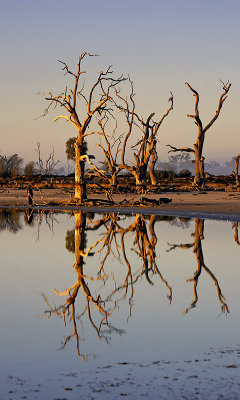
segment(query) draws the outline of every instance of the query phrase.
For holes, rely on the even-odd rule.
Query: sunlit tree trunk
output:
[[[84,140],[80,133],[76,141],[75,146],[75,199],[81,204],[87,198],[86,191],[85,170],[85,162],[82,158],[85,152]]]
[[[205,158],[202,156],[204,140],[205,139],[205,135],[201,128],[200,130],[199,128],[199,132],[196,144],[194,144],[195,154],[194,152],[195,158],[195,170],[194,185],[198,187],[204,187],[205,183],[205,179],[204,160]]]
[[[117,186],[117,175],[115,171],[111,176],[110,181],[110,183],[111,187],[116,188]]]
[[[235,175],[236,181],[236,185],[239,189],[239,174],[238,169],[239,171],[239,166],[240,154],[236,157],[235,162]]]
[[[150,158],[149,171],[151,181],[151,185],[154,186],[156,186],[158,182],[157,181],[156,175],[155,172],[155,166],[158,158],[155,146],[154,146],[153,150],[152,150]]]

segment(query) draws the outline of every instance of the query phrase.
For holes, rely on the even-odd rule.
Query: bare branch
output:
[[[167,147],[169,147],[172,149],[168,151],[168,153],[173,152],[191,152],[195,153],[195,150],[191,148],[187,147],[177,148],[171,145],[167,145]]]
[[[230,84],[228,80],[226,84],[224,84],[220,79],[220,81],[223,85],[223,92],[219,99],[218,108],[216,112],[214,117],[212,119],[205,127],[203,130],[204,133],[211,127],[218,117],[220,113],[222,106],[224,102],[227,98],[228,97],[227,94],[229,91],[231,87],[231,82]]]
[[[34,150],[37,152],[38,156],[38,160],[36,164],[39,170],[40,174],[46,175],[47,174],[52,174],[54,169],[56,166],[60,161],[61,160],[55,161],[54,155],[55,156],[54,146],[52,149],[52,152],[50,152],[49,156],[46,160],[45,162],[45,166],[41,155],[40,142],[37,142],[37,148]]]

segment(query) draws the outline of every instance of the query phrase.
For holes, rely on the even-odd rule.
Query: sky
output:
[[[130,75],[134,83],[135,99],[138,113],[145,118],[153,111],[158,119],[168,107],[169,94],[172,90],[174,97],[174,109],[159,130],[159,158],[163,161],[168,160],[167,143],[176,146],[191,146],[195,143],[197,131],[192,119],[187,118],[187,114],[194,112],[194,98],[184,82],[189,82],[200,95],[199,111],[204,125],[208,123],[215,113],[222,88],[219,79],[233,83],[228,98],[224,104],[219,118],[207,133],[204,148],[206,160],[227,161],[240,152],[239,109],[240,77],[239,79],[240,63],[239,41],[240,37],[240,0],[234,0],[81,0],[0,0],[0,42],[1,58],[0,67],[1,85],[0,108],[1,112],[0,125],[1,139],[0,154],[9,154],[17,153],[27,161],[37,160],[36,143],[40,141],[43,158],[47,157],[54,146],[56,159],[66,163],[65,143],[68,138],[76,135],[74,128],[62,120],[53,122],[57,114],[53,112],[42,118],[38,118],[47,106],[47,102],[39,92],[52,91],[59,94],[65,87],[66,79],[58,60],[65,61],[73,70],[76,66],[79,55],[84,51],[96,53],[101,57],[88,59],[84,65],[86,81],[92,82],[99,70],[103,70],[110,65],[116,74]],[[91,152],[96,152],[97,137],[90,142]]]

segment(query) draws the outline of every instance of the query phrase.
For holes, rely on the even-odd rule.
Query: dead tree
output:
[[[239,186],[239,165],[240,155],[239,153],[235,159],[235,175],[236,181],[236,185],[239,189],[240,184]]]
[[[112,89],[126,79],[121,76],[115,79],[112,76],[112,71],[110,66],[105,72],[101,71],[98,75],[97,79],[90,89],[87,98],[83,93],[83,87],[79,92],[79,82],[82,75],[86,72],[82,70],[82,65],[83,59],[87,56],[91,57],[97,55],[84,52],[79,56],[76,72],[72,72],[66,63],[61,61],[63,71],[73,79],[73,88],[69,90],[67,86],[64,92],[57,95],[52,94],[51,92],[45,93],[47,95],[46,100],[50,102],[43,115],[46,115],[51,108],[61,107],[65,111],[67,115],[59,115],[54,121],[62,118],[71,123],[77,131],[78,135],[75,144],[75,200],[81,204],[87,197],[85,175],[85,162],[88,157],[85,153],[86,148],[85,143],[86,137],[95,133],[95,131],[90,129],[90,126],[93,116],[108,110],[108,105],[112,98]],[[78,111],[78,100],[83,100],[85,107],[81,107]]]
[[[37,148],[34,150],[36,151],[38,156],[38,160],[36,163],[38,170],[41,175],[49,175],[53,174],[54,170],[54,169],[56,166],[60,161],[60,160],[55,161],[55,157],[54,146],[52,149],[52,153],[51,151],[49,155],[47,159],[46,157],[45,163],[43,160],[41,155],[40,142],[37,142]]]
[[[195,98],[195,111],[194,115],[188,114],[187,117],[194,119],[194,123],[197,125],[198,131],[196,143],[193,146],[193,148],[185,147],[179,148],[169,145],[168,146],[172,149],[168,152],[190,152],[194,154],[195,172],[194,182],[194,186],[199,187],[204,187],[205,185],[204,158],[203,153],[203,147],[206,133],[216,120],[219,116],[224,102],[227,98],[227,95],[230,89],[231,85],[229,81],[225,84],[221,81],[223,85],[223,92],[220,97],[217,110],[214,116],[207,125],[205,125],[204,127],[199,115],[199,96],[198,92],[191,87],[189,83],[186,82],[186,84],[191,91],[192,91]]]
[[[98,119],[98,124],[100,129],[98,133],[100,143],[96,145],[101,149],[104,155],[106,168],[102,169],[99,168],[88,159],[88,162],[90,166],[90,170],[97,176],[102,178],[108,182],[114,189],[117,185],[117,174],[122,170],[121,166],[117,161],[118,156],[121,150],[121,141],[123,134],[116,136],[117,125],[117,121],[113,114],[110,112],[107,114],[106,112],[102,117]],[[114,123],[114,128],[107,128],[110,121],[110,116]],[[108,133],[107,130],[110,130],[111,133]]]
[[[107,171],[109,175],[109,182],[112,187],[117,187],[117,175],[121,170],[121,166],[117,162],[118,155],[121,150],[120,145],[121,147],[121,141],[123,134],[115,138],[115,132],[117,128],[117,120],[113,117],[115,121],[115,128],[110,138],[107,134],[105,129],[108,121],[107,115],[104,119],[100,119],[98,122],[101,130],[99,134],[100,139],[102,137],[105,143],[105,147],[103,144],[98,144],[98,145],[104,153],[105,159],[107,166]]]
[[[151,113],[146,120],[139,117],[135,110],[134,94],[132,81],[129,79],[131,87],[131,91],[129,100],[122,98],[118,92],[117,96],[122,102],[123,105],[116,105],[124,113],[128,127],[128,131],[124,139],[121,158],[121,168],[126,170],[134,176],[137,186],[146,186],[148,166],[152,185],[156,185],[157,183],[156,177],[154,171],[155,165],[157,161],[157,153],[156,149],[157,143],[157,134],[160,127],[166,117],[173,108],[173,94],[169,99],[170,105],[166,112],[158,122],[153,121],[153,117],[156,113]],[[134,150],[135,165],[131,166],[126,163],[125,156],[128,140],[133,131],[133,128],[141,130],[142,138],[132,147]]]

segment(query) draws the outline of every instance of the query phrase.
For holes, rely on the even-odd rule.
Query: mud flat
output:
[[[146,399],[177,400],[181,399],[190,400],[194,399],[203,400],[236,400],[240,398],[239,391],[240,387],[239,378],[239,366],[240,344],[235,347],[217,348],[211,348],[198,359],[177,361],[178,360],[154,360],[149,362],[139,363],[121,361],[114,363],[83,368],[78,371],[63,371],[60,375],[46,377],[42,379],[11,375],[0,377],[0,400],[7,399],[65,400],[86,398],[91,399],[118,399],[122,398],[133,399]]]

